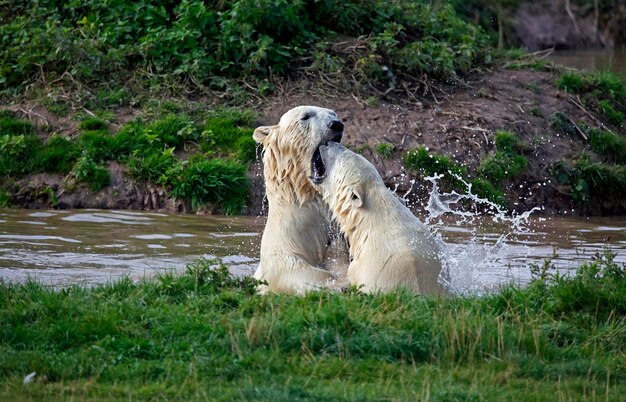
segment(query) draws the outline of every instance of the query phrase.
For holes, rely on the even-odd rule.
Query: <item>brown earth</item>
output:
[[[548,117],[558,111],[568,116],[574,121],[596,126],[602,123],[577,104],[576,98],[555,88],[553,73],[528,70],[497,69],[456,87],[439,88],[433,85],[428,86],[429,92],[409,96],[405,93],[366,99],[350,94],[320,90],[310,82],[302,82],[282,87],[278,94],[260,99],[252,106],[259,114],[259,124],[275,124],[284,112],[297,105],[309,104],[335,109],[346,125],[344,144],[359,152],[376,165],[388,185],[400,194],[410,193],[410,201],[418,209],[423,206],[430,188],[421,178],[404,171],[401,162],[403,153],[422,144],[432,152],[448,156],[473,170],[494,148],[495,131],[502,129],[514,131],[526,146],[529,168],[523,175],[506,184],[505,191],[510,209],[524,211],[536,206],[543,207],[546,214],[586,212],[573,204],[568,188],[558,185],[550,173],[550,166],[558,160],[581,151],[585,145],[582,138],[559,135],[551,129]],[[85,186],[76,184],[71,178],[58,175],[37,174],[18,181],[10,189],[14,204],[28,208],[56,207],[61,208],[110,208],[151,209],[179,212],[188,211],[183,203],[173,201],[161,187],[132,182],[124,174],[124,167],[114,163],[109,163],[112,184],[96,195]],[[72,135],[76,132],[76,123],[68,119],[59,120],[39,106],[18,105],[10,107],[35,121],[53,126],[56,132]],[[259,162],[252,164],[249,174],[252,184],[252,192],[245,214],[259,214],[265,212],[262,169]],[[395,148],[391,158],[382,158],[374,149],[382,142],[393,144]],[[121,109],[116,124],[120,125],[141,112],[137,109]],[[207,207],[204,213],[220,213],[215,208]],[[619,213],[624,211],[604,210],[609,213]]]

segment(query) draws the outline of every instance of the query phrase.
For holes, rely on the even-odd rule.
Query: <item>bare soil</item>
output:
[[[340,91],[321,90],[311,82],[298,82],[283,86],[278,93],[266,98],[259,98],[252,107],[259,113],[258,125],[276,124],[282,114],[294,106],[308,104],[334,109],[345,123],[344,144],[359,152],[376,165],[387,184],[401,194],[410,193],[411,206],[421,209],[430,190],[429,184],[402,168],[402,154],[424,144],[431,152],[448,156],[473,170],[494,148],[495,131],[502,129],[514,131],[525,144],[529,167],[523,175],[505,184],[505,193],[511,210],[524,211],[536,206],[543,207],[546,214],[586,213],[588,208],[574,205],[567,188],[559,185],[552,176],[550,168],[557,161],[581,151],[586,146],[582,136],[571,137],[558,134],[550,127],[549,116],[556,112],[562,112],[576,122],[597,126],[603,122],[578,105],[576,98],[554,87],[556,76],[548,71],[496,69],[459,85],[440,88],[430,84],[427,91],[410,96],[398,94],[366,99]],[[125,176],[123,166],[110,162],[111,185],[96,194],[60,175],[38,174],[24,178],[9,188],[15,205],[28,208],[119,208],[161,210],[175,212],[188,212],[183,203],[172,200],[164,189],[144,183],[136,183]],[[76,122],[68,117],[60,119],[49,113],[43,107],[31,104],[10,106],[37,123],[51,126],[49,131],[72,136],[77,132]],[[252,184],[251,196],[245,214],[260,214],[265,213],[262,168],[259,161],[251,165],[249,174]],[[118,111],[115,125],[119,126],[140,113],[140,109],[124,108]],[[376,152],[376,146],[382,142],[394,144],[393,156],[385,158]],[[606,213],[624,213],[620,209],[598,208]],[[221,212],[209,206],[202,213],[217,213]]]

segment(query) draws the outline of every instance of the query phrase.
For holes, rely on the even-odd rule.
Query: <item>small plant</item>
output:
[[[34,164],[37,170],[44,172],[67,173],[71,170],[73,165],[81,154],[78,144],[73,140],[67,137],[57,135],[53,135],[48,140],[46,144],[36,152]]]
[[[543,115],[538,107],[539,106],[534,106],[529,109],[530,114],[531,114],[537,117],[543,117]]]
[[[0,188],[0,208],[6,208],[11,206],[10,197],[10,195],[7,190],[1,187]]]
[[[227,214],[236,214],[241,212],[248,194],[249,184],[246,174],[247,170],[243,164],[216,159],[193,161],[183,170],[180,178],[175,182],[172,192],[173,197],[188,200],[194,210],[208,203],[213,203],[224,208]]]
[[[557,87],[571,93],[576,93],[581,91],[584,85],[583,78],[580,73],[572,72],[568,72],[563,74],[557,79],[556,83]]]
[[[599,106],[603,112],[609,122],[617,126],[622,126],[624,123],[624,113],[617,110],[610,101],[606,100],[602,100],[598,102]]]
[[[505,180],[508,180],[518,176],[525,171],[528,165],[528,159],[519,153],[522,147],[517,137],[512,132],[500,130],[496,134],[495,142],[496,146],[496,153],[483,160],[477,169],[477,173],[482,176],[489,179],[493,183],[498,184]]]
[[[389,143],[384,142],[376,145],[375,149],[378,155],[380,155],[383,159],[387,159],[391,157],[393,154],[394,149],[394,145]]]
[[[137,180],[142,180],[163,185],[167,184],[168,180],[166,173],[177,161],[173,154],[174,148],[170,148],[160,152],[153,152],[146,155],[133,155],[128,160],[128,171],[130,176]]]
[[[95,117],[85,119],[80,123],[79,128],[83,130],[90,131],[107,130],[107,124],[105,121]]]
[[[96,164],[92,159],[85,155],[83,155],[76,163],[72,171],[78,181],[84,182],[88,184],[91,191],[98,192],[108,185],[110,182],[110,178],[108,170],[104,166]]]
[[[29,121],[18,119],[14,117],[13,113],[6,111],[2,111],[2,114],[0,114],[0,136],[5,135],[14,136],[27,135],[34,134],[34,129],[32,125]]]
[[[596,129],[591,129],[589,132],[589,142],[593,151],[605,159],[606,161],[611,163],[626,164],[626,139],[623,135],[616,134],[610,131],[604,131]]]
[[[406,169],[419,171],[425,176],[432,176],[436,174],[449,174],[463,176],[467,174],[467,169],[454,163],[451,159],[447,157],[429,153],[427,149],[422,146],[408,152],[404,155],[403,162]]]
[[[626,199],[626,166],[612,165],[590,161],[589,157],[583,155],[576,160],[572,165],[564,161],[559,161],[554,165],[552,170],[554,175],[560,183],[571,186],[571,195],[575,202],[581,204],[585,204],[589,202],[592,197],[601,199],[607,201],[616,201],[620,202]]]

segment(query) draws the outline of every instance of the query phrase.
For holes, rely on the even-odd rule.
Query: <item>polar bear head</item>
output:
[[[312,106],[299,106],[290,110],[283,115],[277,125],[258,127],[254,132],[253,137],[256,142],[262,144],[264,149],[264,173],[268,198],[276,197],[282,203],[297,203],[301,205],[306,201],[318,195],[308,177],[317,177],[326,175],[325,166],[321,161],[320,146],[333,142],[340,142],[343,136],[344,126],[333,110]]]
[[[384,182],[374,166],[364,157],[349,150],[340,144],[331,142],[320,147],[320,164],[324,166],[316,170],[325,174],[313,175],[310,179],[339,220],[357,209],[367,206],[367,201],[371,193],[380,189],[385,189]]]

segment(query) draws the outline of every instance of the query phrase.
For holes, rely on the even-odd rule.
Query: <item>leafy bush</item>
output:
[[[0,115],[0,136],[5,135],[14,136],[27,135],[34,134],[34,129],[32,125],[29,121],[18,119],[14,117],[13,113],[7,111],[3,111]]]
[[[81,156],[81,151],[77,143],[68,137],[53,135],[48,140],[46,144],[36,152],[34,165],[37,170],[45,172],[64,173],[69,173],[77,159]]]
[[[172,0],[157,2],[119,0],[113,5],[94,0],[66,3],[28,1],[10,6],[0,27],[0,89],[23,86],[44,75],[50,79],[71,70],[73,79],[79,81],[102,82],[103,77],[121,76],[133,71],[147,71],[176,78],[192,77],[193,82],[223,87],[226,79],[252,75],[261,81],[272,74],[287,75],[294,65],[312,64],[319,53],[331,50],[331,42],[339,35],[362,38],[369,46],[356,48],[361,53],[355,56],[345,52],[329,56],[343,64],[362,65],[386,80],[395,75],[425,74],[445,78],[465,73],[470,68],[487,60],[489,56],[489,39],[479,28],[458,18],[452,6],[405,0],[396,1],[328,0],[310,2],[278,0],[247,0],[208,2],[197,0]],[[97,96],[109,105],[120,104],[125,97],[113,90]]]
[[[553,167],[553,173],[560,183],[571,186],[571,195],[575,202],[580,203],[588,203],[592,197],[596,199],[600,199],[604,201],[615,201],[620,202],[626,199],[626,166],[620,165],[612,165],[596,162],[591,162],[588,157],[582,156],[575,161],[573,166],[565,161],[558,161]]]
[[[168,183],[168,178],[164,177],[167,171],[172,168],[177,161],[173,154],[173,147],[162,152],[153,152],[146,155],[133,155],[128,160],[128,172],[130,176],[137,180],[141,180],[164,185]]]
[[[594,129],[589,131],[589,142],[591,147],[594,152],[606,159],[607,162],[622,164],[626,164],[626,138],[623,136],[609,131],[605,131]]]
[[[241,212],[248,194],[249,184],[246,174],[247,170],[245,166],[238,163],[216,159],[206,160],[192,161],[183,171],[181,177],[175,180],[172,196],[190,201],[192,209],[197,209],[207,203],[213,203],[224,208],[227,214],[236,214]]]
[[[32,156],[40,145],[38,138],[31,134],[26,135],[22,134],[18,135],[13,135],[5,134],[0,136],[0,176],[12,176],[22,174],[33,168],[31,160]]]
[[[609,122],[615,125],[619,126],[623,125],[626,112],[626,81],[619,75],[608,71],[585,74],[573,73],[564,73],[556,81],[557,86],[571,93],[579,95],[582,99],[583,103],[595,110],[604,114]]]
[[[386,159],[390,158],[393,154],[394,148],[393,144],[387,143],[380,143],[376,145],[375,149],[378,154],[383,158]]]
[[[480,165],[477,169],[477,173],[487,179],[496,184],[509,179],[519,176],[527,168],[528,162],[527,158],[519,154],[519,150],[522,148],[520,142],[514,134],[508,131],[498,131],[495,138],[496,152],[482,161]]]
[[[98,164],[88,157],[89,156],[84,155],[74,164],[73,172],[77,180],[89,184],[91,191],[96,192],[100,191],[110,183],[110,178],[108,170],[103,166]]]
[[[107,130],[107,126],[106,122],[98,118],[87,118],[80,123],[79,128],[83,130],[93,131],[102,130]]]

